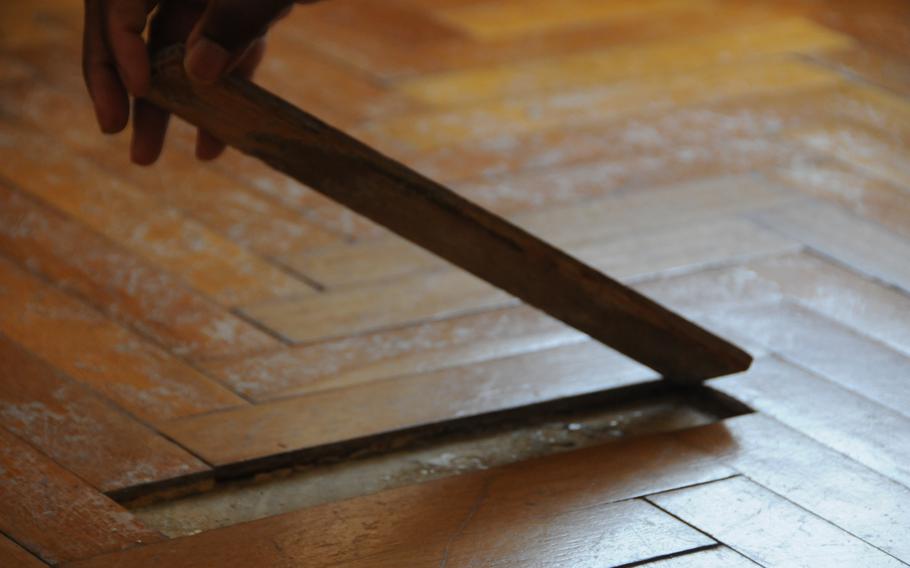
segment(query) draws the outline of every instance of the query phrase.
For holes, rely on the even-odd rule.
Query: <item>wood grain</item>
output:
[[[672,380],[687,382],[743,370],[751,359],[744,352],[671,313],[510,224],[246,82],[233,79],[211,88],[192,84],[183,73],[182,51],[174,50],[159,60],[150,99],[209,129],[212,133],[299,179],[461,267],[468,270],[651,367]]]
[[[0,260],[0,332],[27,349],[138,417],[153,423],[178,416],[244,404],[243,400],[183,362],[118,325],[74,298],[18,269],[7,261]]]
[[[145,528],[121,507],[45,456],[4,429],[0,427],[0,530],[49,563],[85,558],[162,539],[161,535]]]
[[[695,525],[742,554],[762,565],[801,567],[809,568],[819,565],[849,567],[871,563],[884,567],[901,567],[903,563],[871,546],[859,539],[742,477],[738,477],[649,497],[648,499],[675,516]],[[793,534],[799,534],[798,543],[790,539]]]
[[[23,568],[40,568],[46,566],[44,563],[4,535],[0,534],[0,558],[7,562],[12,566]]]
[[[469,565],[472,557],[485,566],[502,557],[502,566],[563,566],[577,558],[586,566],[612,565],[609,560],[650,559],[656,550],[683,550],[712,542],[636,505],[620,507],[608,504],[659,491],[730,476],[732,471],[709,457],[675,442],[668,434],[629,442],[625,441],[579,450],[522,463],[411,486],[267,518],[73,564],[81,568],[120,565],[142,568],[164,564],[178,568],[198,566],[200,562],[238,568],[255,564],[316,567],[332,565],[363,566],[439,566],[447,557],[449,566]],[[647,526],[665,527],[667,540]],[[546,526],[552,526],[552,535],[567,535],[564,539],[547,537]],[[649,539],[637,538],[635,534],[654,535]],[[612,539],[603,539],[604,532],[614,535]]]
[[[37,357],[0,335],[0,415],[0,425],[23,439],[101,491],[105,492],[207,470],[207,466],[186,451],[106,403]]]

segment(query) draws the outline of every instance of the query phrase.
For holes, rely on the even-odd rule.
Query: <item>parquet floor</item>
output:
[[[127,164],[126,138],[99,135],[82,86],[78,61],[82,3],[75,0],[8,0],[0,4],[0,567],[12,566],[466,566],[910,566],[910,65],[910,5],[900,0],[337,0],[299,8],[276,28],[258,82],[749,349],[758,359],[749,373],[712,380],[710,386],[751,406],[756,412],[698,428],[638,437],[312,507],[173,539],[145,525],[119,502],[128,496],[188,484],[201,490],[223,471],[333,444],[652,380],[652,373],[236,152],[208,165],[192,159],[190,128],[175,124],[162,162],[147,170]]]

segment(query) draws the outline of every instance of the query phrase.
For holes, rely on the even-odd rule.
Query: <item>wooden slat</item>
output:
[[[46,566],[44,563],[4,535],[0,534],[0,558],[7,562],[12,566],[23,568],[40,568]]]
[[[910,190],[905,190],[885,180],[870,177],[868,173],[859,171],[835,159],[790,164],[767,173],[770,178],[817,197],[831,201],[859,216],[877,222],[889,230],[906,238],[910,238],[910,225],[906,222],[910,215]]]
[[[423,103],[444,107],[492,99],[500,100],[531,93],[561,91],[606,84],[613,84],[626,79],[687,73],[709,65],[732,60],[747,61],[780,54],[809,52],[842,47],[848,42],[846,37],[802,18],[792,18],[774,22],[730,29],[719,28],[716,33],[670,42],[660,42],[609,49],[535,61],[424,76],[402,82],[396,87],[404,93]]]
[[[0,426],[16,434],[101,491],[106,492],[202,471],[209,469],[194,456],[105,403],[46,363],[0,334]]]
[[[585,335],[531,308],[520,306],[413,325],[372,334],[343,337],[337,340],[268,353],[258,356],[207,364],[206,370],[239,393],[259,400],[292,394],[299,394],[342,387],[421,372],[425,372],[545,349],[585,340]]]
[[[402,115],[372,122],[356,131],[369,142],[393,140],[404,149],[421,150],[509,134],[526,134],[547,129],[563,128],[602,122],[638,112],[652,112],[676,106],[723,100],[739,96],[832,86],[843,80],[835,73],[800,62],[782,58],[702,68],[685,75],[654,78],[646,76],[617,85],[584,90],[491,102],[448,110]]]
[[[788,360],[881,405],[910,418],[910,390],[907,386],[907,375],[910,370],[910,357],[892,350],[814,312],[793,304],[758,305],[724,311],[724,325],[734,327],[737,332],[763,344]]]
[[[0,184],[0,249],[4,254],[76,294],[102,312],[179,355],[199,359],[235,356],[278,348],[281,343],[191,290],[180,280],[35,200],[26,197]]]
[[[27,128],[4,123],[4,130],[11,135],[0,141],[0,174],[17,187],[41,199],[139,255],[182,277],[196,289],[229,306],[279,296],[312,293],[312,289],[251,253],[126,184],[49,138]]]
[[[722,460],[758,483],[790,501],[905,562],[910,559],[910,544],[905,537],[906,527],[910,525],[910,489],[797,432],[766,416],[756,413],[726,420],[722,423],[689,430],[676,435],[680,441],[701,449],[711,456]]]
[[[450,566],[469,564],[472,552],[480,565],[494,564],[501,557],[503,566],[551,565],[610,566],[609,556],[598,561],[595,553],[624,555],[627,562],[634,556],[643,561],[670,542],[685,542],[684,549],[711,542],[639,508],[617,509],[607,503],[731,475],[731,470],[664,436],[614,443],[517,464],[412,486],[263,519],[75,564],[80,568],[121,564],[139,568],[163,564],[179,568],[208,563],[229,567],[256,564],[316,567],[331,565],[364,566],[438,565],[448,556]],[[641,533],[655,536],[646,540],[622,530],[603,538],[604,530],[614,526],[605,513]],[[669,530],[667,541],[643,526],[643,518]],[[548,524],[557,535],[570,526],[575,537],[552,539],[545,537]]]
[[[151,100],[202,126],[233,145],[304,182],[427,249],[651,367],[672,380],[690,382],[747,368],[751,358],[734,346],[710,334],[496,216],[267,93],[248,82],[235,79],[201,87],[186,78],[181,49],[165,53],[156,65],[156,82],[150,93]]]
[[[668,559],[651,562],[641,565],[646,568],[754,568],[759,565],[723,545],[709,550],[678,555]]]
[[[243,404],[243,400],[186,364],[117,325],[85,305],[0,259],[0,332],[63,371],[78,381],[84,383],[138,417],[151,422]]]
[[[162,539],[161,535],[144,527],[122,508],[75,476],[5,430],[0,427],[0,530],[49,563],[85,558]]]
[[[854,269],[910,292],[910,242],[871,223],[850,215],[836,207],[814,202],[757,212],[752,216],[761,224],[807,244],[812,247]]]
[[[812,567],[820,564],[843,567],[871,564],[884,567],[901,567],[903,563],[754,483],[738,477],[649,497],[651,501],[679,518],[700,528],[737,551],[761,565],[803,567]],[[792,537],[798,533],[798,540]]]
[[[375,331],[435,318],[441,318],[514,304],[514,300],[471,276],[443,269],[408,275],[400,278],[360,283],[306,298],[247,307],[243,313],[293,341],[307,342],[359,332]],[[656,230],[612,237],[603,242],[586,242],[568,246],[566,250],[591,266],[625,281],[633,281],[658,274],[690,271],[710,265],[797,250],[800,245],[794,241],[782,238],[743,220],[720,219],[699,224],[674,225]],[[330,286],[339,282],[319,278],[338,274],[342,284],[353,284],[346,280],[358,277],[358,257],[347,256],[340,260],[354,263],[321,273],[305,272],[308,276]],[[397,272],[397,265],[373,265],[365,273],[366,277],[386,276]],[[403,263],[404,270],[413,267]],[[293,264],[301,272],[304,267]]]
[[[879,405],[860,395],[782,361],[768,358],[758,361],[750,374],[713,382],[712,386],[838,451],[891,479],[910,487],[910,449],[896,433],[910,430],[910,420],[904,415]]]
[[[357,385],[176,420],[159,425],[160,430],[210,463],[221,465],[346,441],[372,435],[523,406],[632,384],[655,378],[652,372],[593,341],[588,341],[521,355]],[[352,412],[351,409],[369,409],[369,412]]]
[[[849,48],[836,51],[832,53],[819,54],[816,58],[822,65],[832,66],[847,75],[860,77],[864,80],[889,89],[904,96],[910,96],[910,63],[878,50],[870,49],[866,47],[856,45]]]

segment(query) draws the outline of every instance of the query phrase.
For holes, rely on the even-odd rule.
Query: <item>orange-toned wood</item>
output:
[[[139,568],[162,563],[178,568],[208,562],[231,568],[257,563],[313,567],[341,564],[359,566],[439,565],[446,557],[450,566],[468,565],[472,556],[482,565],[500,561],[503,566],[527,566],[529,562],[591,566],[645,560],[659,548],[668,553],[667,542],[684,543],[677,551],[712,543],[703,536],[697,537],[636,504],[628,508],[618,508],[610,503],[676,487],[722,478],[732,474],[732,470],[662,435],[632,442],[620,442],[408,487],[264,519],[74,564],[80,568],[112,565],[118,562]],[[666,539],[640,524],[645,519],[667,531]],[[641,534],[653,535],[651,539],[627,538],[621,524]],[[548,539],[546,527],[552,525],[554,533],[565,537]]]
[[[153,423],[181,416],[244,404],[242,399],[181,361],[116,324],[77,300],[15,267],[7,261],[0,259],[0,332],[30,351],[100,393],[137,417]]]
[[[46,566],[44,563],[4,535],[0,534],[0,559],[10,563],[11,566],[16,566],[22,568],[40,568]]]
[[[134,187],[74,154],[50,138],[23,126],[4,123],[5,132],[17,134],[0,140],[0,173],[18,188],[48,203],[136,253],[181,276],[196,289],[227,305],[235,305],[277,296],[307,294],[313,291],[307,285],[162,203],[145,195]]]
[[[105,492],[208,470],[200,460],[116,409],[18,345],[0,334],[0,426],[14,433],[101,491]]]
[[[282,343],[255,328],[187,287],[184,282],[34,199],[22,195],[0,184],[0,249],[6,255],[77,295],[95,308],[178,355],[196,359],[236,356],[278,348]]]
[[[144,527],[126,511],[80,479],[4,429],[0,427],[0,530],[47,562],[52,563],[91,557],[104,553],[160,540],[161,535]]]
[[[693,382],[746,369],[751,359],[745,352],[704,330],[478,206],[240,78],[231,77],[211,85],[194,84],[187,76],[183,64],[183,47],[176,46],[159,56],[149,100],[183,116],[239,149],[264,161],[427,249],[663,374],[670,381]]]
[[[222,465],[331,444],[461,417],[466,417],[624,386],[656,378],[651,371],[592,340],[510,357],[469,364],[463,366],[381,380],[218,412],[204,414],[159,424],[160,430],[210,463]]]
[[[901,567],[903,563],[871,546],[847,532],[800,508],[762,487],[742,477],[737,477],[648,497],[651,501],[680,519],[698,526],[719,540],[762,565],[786,566],[810,566],[818,563],[847,566],[868,563],[884,567]],[[791,540],[793,534],[800,534],[798,542]]]

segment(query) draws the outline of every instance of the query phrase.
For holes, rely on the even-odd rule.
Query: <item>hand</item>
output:
[[[212,82],[229,70],[250,78],[262,58],[264,47],[263,37],[271,24],[289,11],[294,0],[86,0],[83,45],[83,73],[101,130],[106,133],[122,132],[129,120],[131,95],[133,99],[133,133],[130,153],[133,162],[145,165],[153,163],[161,152],[169,118],[166,111],[141,98],[148,92],[150,80],[150,53],[183,40],[187,47],[185,66],[190,77],[200,82]],[[224,149],[224,144],[201,129],[197,134],[196,155],[200,160],[215,159]],[[142,37],[148,23],[148,46]]]

